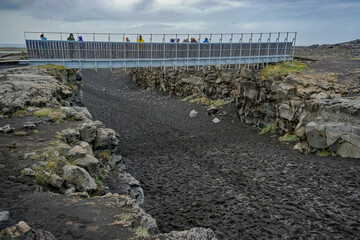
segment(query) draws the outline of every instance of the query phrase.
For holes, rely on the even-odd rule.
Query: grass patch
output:
[[[37,67],[42,68],[50,68],[54,70],[64,71],[65,70],[68,76],[75,74],[73,70],[65,67],[65,66],[60,65],[48,64],[46,65],[40,65]]]
[[[291,72],[301,71],[307,67],[307,65],[299,61],[285,61],[287,62],[280,63],[273,65],[266,66],[261,72],[261,75],[263,79],[265,79],[272,76],[282,76],[290,73]]]
[[[212,100],[208,98],[204,97],[199,97],[189,100],[190,103],[194,103],[206,105],[209,107],[214,106],[220,106],[228,104],[226,100],[219,100],[221,99],[216,100]]]
[[[40,172],[36,172],[34,177],[35,177],[36,182],[37,182],[45,186],[47,185],[48,177],[44,175],[44,174]]]
[[[276,124],[274,123],[269,125],[268,125],[262,129],[260,133],[258,134],[261,135],[268,133],[270,131],[274,132],[272,131],[276,130]]]
[[[329,150],[322,150],[324,151],[317,152],[316,155],[322,157],[328,157],[332,156],[332,152]]]
[[[143,238],[148,238],[150,236],[148,232],[148,229],[143,227],[138,227],[136,230],[136,234],[135,232],[136,236],[135,235],[136,239]]]
[[[297,141],[298,139],[296,135],[286,134],[278,139],[283,142],[288,142]]]
[[[16,111],[12,114],[14,118],[15,117],[22,117],[26,115],[27,114],[28,114],[27,110],[25,109],[21,109],[23,110],[18,110]]]
[[[188,96],[181,100],[181,101],[185,101],[185,102],[190,100],[191,99],[196,97],[198,95],[194,94],[189,96]]]
[[[98,185],[99,185],[102,189],[105,185],[102,180],[98,177],[96,177],[95,180]]]
[[[356,58],[352,58],[349,60],[360,60],[360,57],[354,57]]]
[[[58,109],[47,108],[43,108],[39,110],[34,112],[34,115],[41,118],[49,117],[59,122],[63,121],[63,119],[61,115],[64,113]]]
[[[132,216],[129,214],[124,214],[120,215],[120,220],[128,221],[128,222],[132,220]]]
[[[72,90],[73,91],[75,92],[77,89],[77,85],[73,82],[69,82],[68,85]]]

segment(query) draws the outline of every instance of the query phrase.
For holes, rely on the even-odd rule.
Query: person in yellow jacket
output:
[[[140,35],[137,41],[138,42],[145,42],[142,37],[141,35]]]
[[[138,48],[140,52],[139,51],[139,56],[137,57],[143,58],[144,52],[143,53],[144,49],[144,44],[139,44]],[[145,42],[141,35],[140,35],[138,39],[137,40],[138,43],[143,43]]]

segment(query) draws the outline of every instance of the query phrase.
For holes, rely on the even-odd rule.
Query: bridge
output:
[[[74,33],[75,42],[66,40],[70,33],[58,32],[49,32],[45,33],[35,32],[24,32],[29,64],[33,66],[51,64],[60,65],[70,68],[139,68],[193,66],[197,67],[204,66],[208,67],[215,65],[220,67],[233,65],[237,67],[244,65],[248,67],[253,66],[258,67],[262,65],[289,60],[293,61],[297,32],[257,33],[181,34],[142,34],[143,42],[137,42],[141,34],[93,33]],[[40,34],[44,34],[47,40],[40,40]],[[77,41],[81,35],[83,41]],[[127,41],[126,37],[134,41]],[[209,41],[204,42],[205,37]],[[174,39],[171,43],[170,39]]]

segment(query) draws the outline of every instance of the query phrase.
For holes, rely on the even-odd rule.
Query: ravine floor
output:
[[[358,239],[360,230],[360,161],[355,159],[345,159],[334,157],[323,158],[311,155],[304,155],[293,150],[291,146],[279,142],[276,137],[258,135],[259,130],[242,123],[238,119],[233,104],[224,108],[228,113],[218,124],[211,123],[213,117],[207,116],[203,106],[182,102],[180,97],[170,97],[165,93],[153,93],[142,90],[132,84],[131,77],[122,73],[112,73],[108,70],[101,71],[83,70],[84,82],[84,103],[96,119],[103,121],[106,126],[115,129],[120,136],[118,151],[124,156],[128,171],[140,181],[145,193],[144,209],[156,219],[161,231],[182,230],[197,226],[212,228],[220,239],[322,239]],[[189,118],[189,113],[193,108],[200,112],[197,118]],[[116,191],[115,184],[111,190]]]

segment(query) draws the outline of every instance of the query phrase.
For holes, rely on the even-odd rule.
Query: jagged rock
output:
[[[79,191],[93,191],[97,189],[97,186],[95,181],[86,170],[80,167],[76,166],[69,165],[65,165],[63,168],[64,175],[67,179],[68,182],[74,184]]]
[[[214,106],[213,106],[208,109],[207,110],[207,115],[211,116],[209,115],[215,115],[218,111],[218,109]]]
[[[72,119],[79,120],[92,119],[92,117],[89,111],[85,108],[83,107],[79,107],[75,106],[73,107],[60,107],[61,111],[65,112],[67,118]]]
[[[132,174],[126,173],[125,173],[120,176],[119,177],[120,182],[125,183],[132,187],[138,187],[140,185],[139,181],[134,178],[134,177],[130,175]]]
[[[80,125],[79,129],[81,140],[85,141],[86,142],[90,143],[94,142],[96,138],[96,134],[97,128],[96,123],[92,122],[85,122]]]
[[[16,128],[12,128],[10,125],[6,125],[2,127],[0,127],[0,132],[5,133],[10,133],[14,131],[15,129]]]
[[[117,164],[121,162],[122,158],[122,156],[121,155],[117,155],[113,154],[108,163],[108,165],[112,168],[114,168]]]
[[[62,133],[67,143],[74,143],[78,141],[79,141],[80,137],[80,134],[78,130],[74,129],[64,129],[66,130],[62,130]]]
[[[35,175],[35,171],[30,168],[24,168],[23,171],[23,175],[26,176],[34,176]]]
[[[87,154],[93,155],[93,152],[92,147],[88,142],[81,141],[77,143],[77,144],[83,148],[84,149],[85,149]]]
[[[71,187],[65,191],[65,195],[69,195],[76,192],[76,188],[75,187]]]
[[[341,156],[341,157],[345,157],[360,158],[360,148],[357,147],[347,142],[345,142],[341,144],[337,151],[337,154]]]
[[[98,128],[97,131],[96,139],[94,145],[94,149],[108,149],[112,152],[114,151],[118,143],[118,141],[116,137],[116,133],[113,129],[105,128]]]
[[[24,221],[20,221],[19,223],[14,226],[7,228],[0,233],[6,236],[10,236],[12,238],[17,238],[22,236],[31,231],[32,231],[31,227],[25,222]]]
[[[99,161],[94,157],[92,155],[86,154],[86,156],[82,158],[77,159],[75,162],[76,165],[82,167],[87,170],[90,174],[92,177],[96,176],[98,171],[98,167]]]
[[[163,236],[170,240],[217,240],[217,239],[214,232],[210,229],[200,228],[193,228],[187,231],[179,231],[181,232],[173,231],[169,233],[163,234],[159,235],[162,236]]]
[[[55,174],[51,174],[49,179],[48,182],[51,185],[55,187],[60,189],[64,182],[64,179]]]
[[[193,110],[189,113],[189,117],[192,118],[196,117],[198,114],[199,113],[195,110]]]
[[[32,234],[29,238],[29,240],[56,240],[55,236],[50,232],[48,231],[46,231],[42,229],[37,229],[39,230],[36,230],[34,234]]]
[[[286,119],[290,121],[292,121],[295,115],[295,114],[292,110],[288,104],[281,104],[280,109],[279,107],[280,117],[281,117]]]
[[[84,148],[78,145],[77,145],[73,147],[68,151],[68,152],[66,156],[69,159],[73,159],[84,158],[87,154],[87,150]]]
[[[313,147],[318,149],[322,149],[327,147],[327,145],[326,141],[321,134],[316,128],[316,124],[315,122],[311,122],[306,125],[306,134],[309,145]]]
[[[3,221],[7,221],[9,218],[9,211],[1,211],[0,214],[0,222]]]

